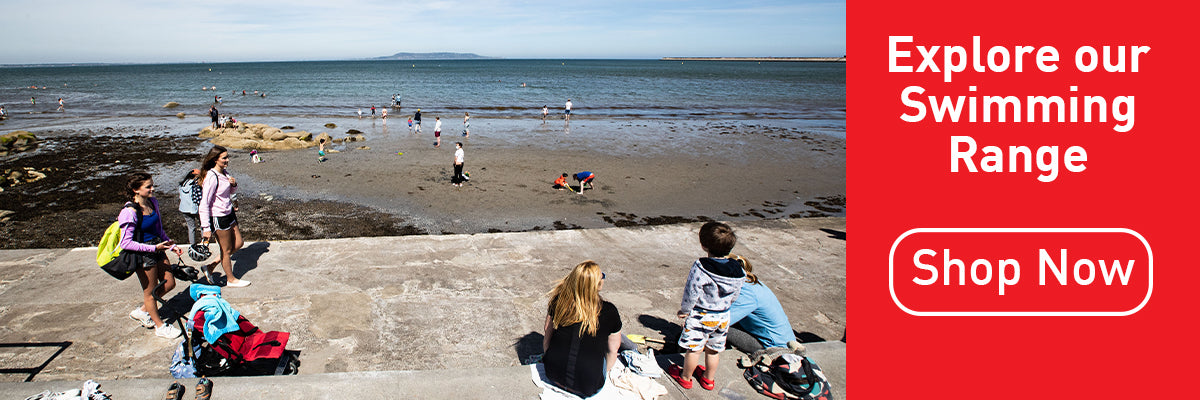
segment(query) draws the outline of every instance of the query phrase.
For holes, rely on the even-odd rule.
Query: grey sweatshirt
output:
[[[686,282],[682,301],[679,313],[689,313],[695,308],[716,312],[723,312],[728,311],[738,294],[746,276],[742,268],[741,262],[728,259],[700,258],[693,263]]]

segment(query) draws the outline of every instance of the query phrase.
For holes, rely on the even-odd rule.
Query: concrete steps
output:
[[[213,399],[448,399],[535,399],[541,393],[532,381],[529,365],[495,368],[349,372],[256,377],[214,377]],[[656,381],[668,388],[666,399],[766,399],[751,389],[742,377],[742,370],[736,367],[737,351],[725,351],[718,372],[716,391],[707,391],[696,386],[686,391],[664,375]],[[836,398],[845,400],[845,344],[841,342],[806,343],[809,357],[822,367],[834,388]],[[102,390],[110,394],[114,400],[137,399],[161,399],[173,379],[156,379],[100,380]],[[62,391],[82,387],[82,381],[53,381],[45,382],[0,383],[0,399],[22,399],[45,390]],[[664,369],[671,363],[682,363],[682,355],[670,354],[657,357]],[[183,399],[194,399],[194,388],[198,379],[179,380],[187,389]]]

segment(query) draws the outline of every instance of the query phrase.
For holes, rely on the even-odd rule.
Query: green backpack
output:
[[[119,263],[119,260],[122,249],[119,245],[122,237],[122,231],[119,221],[115,221],[106,229],[99,243],[96,261],[99,266],[115,278],[123,280],[132,274],[133,270],[131,270],[113,273],[115,271],[128,268],[118,268],[115,264]],[[131,202],[125,204],[125,207],[129,207],[134,209],[137,216],[137,221],[135,227],[134,238],[138,237],[140,232],[141,218],[141,211]]]

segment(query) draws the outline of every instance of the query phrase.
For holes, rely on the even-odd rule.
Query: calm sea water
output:
[[[40,119],[61,118],[56,99],[63,98],[72,117],[164,117],[180,112],[203,115],[216,95],[224,98],[219,110],[241,116],[284,116],[317,117],[354,115],[359,107],[369,114],[369,106],[387,107],[393,94],[401,94],[403,105],[400,114],[406,115],[418,108],[431,113],[472,113],[473,117],[494,118],[540,117],[542,105],[549,106],[552,114],[561,114],[566,99],[572,99],[575,118],[615,118],[718,119],[734,117],[830,121],[845,125],[845,63],[677,62],[649,60],[466,60],[462,61],[354,61],[24,67],[0,68],[0,103],[28,124]],[[174,100],[183,106],[167,110],[161,106]],[[254,90],[267,93],[266,98],[253,95]],[[36,106],[30,103],[30,96],[38,98]],[[216,90],[201,90],[215,85]]]

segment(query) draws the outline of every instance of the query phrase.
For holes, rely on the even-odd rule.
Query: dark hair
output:
[[[226,148],[215,144],[208,154],[203,158],[202,162],[201,171],[198,178],[201,182],[203,182],[208,171],[215,167],[217,159],[219,158],[221,154],[228,152]]]
[[[463,145],[463,143],[461,142],[456,142],[456,144],[458,147],[462,147]]]
[[[722,257],[727,256],[736,244],[736,237],[731,227],[721,222],[710,221],[701,227],[699,233],[699,239],[701,244],[712,257]]]
[[[189,179],[193,179],[199,176],[198,170],[192,169],[187,172],[179,182],[178,185],[182,187]]]
[[[126,182],[124,194],[127,201],[133,201],[135,196],[135,190],[140,189],[145,182],[151,180],[152,178],[150,174],[143,172],[136,172],[129,175]]]
[[[568,174],[564,172],[561,176],[563,177],[567,177],[568,175]]]

